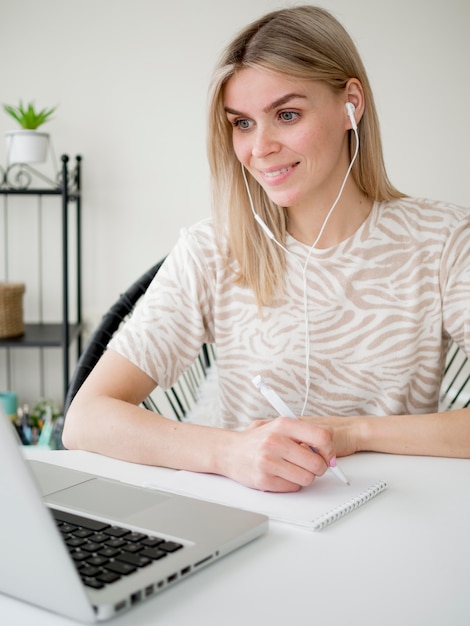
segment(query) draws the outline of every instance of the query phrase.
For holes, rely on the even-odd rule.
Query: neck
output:
[[[330,216],[320,238],[315,247],[321,249],[325,249],[337,245],[352,235],[361,225],[370,213],[373,203],[372,199],[364,195],[352,181],[348,181],[343,194]],[[295,207],[287,208],[287,231],[297,240],[312,247],[318,237],[334,201],[320,203],[313,209],[311,205],[307,207]]]

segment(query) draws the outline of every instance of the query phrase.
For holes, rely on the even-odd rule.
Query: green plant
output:
[[[20,125],[24,129],[34,130],[47,121],[57,108],[55,107],[48,109],[45,108],[39,111],[36,110],[33,102],[28,103],[26,107],[23,104],[21,100],[20,103],[17,107],[4,104],[3,107],[7,114],[14,118]]]

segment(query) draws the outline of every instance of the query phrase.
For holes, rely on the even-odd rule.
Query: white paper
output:
[[[156,483],[144,483],[145,487],[159,489],[264,514],[275,520],[319,530],[319,519],[322,527],[364,504],[373,495],[368,491],[375,485],[375,489],[381,491],[387,486],[385,481],[379,481],[361,476],[349,476],[352,485],[347,486],[329,472],[318,478],[309,486],[297,492],[281,493],[263,492],[249,488],[222,476],[180,470],[163,478]],[[330,513],[336,510],[331,519]]]

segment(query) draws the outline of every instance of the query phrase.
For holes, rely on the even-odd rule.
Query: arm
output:
[[[331,428],[338,457],[361,451],[368,451],[412,455],[470,458],[470,409],[460,409],[446,412],[417,415],[403,415],[379,417],[340,417],[320,418],[316,417],[304,418],[307,422]]]
[[[194,471],[222,474],[248,486],[263,490],[282,491],[293,491],[307,485],[326,471],[328,462],[335,454],[330,429],[304,423],[299,420],[279,419],[268,422],[259,422],[242,432],[232,431],[174,421],[137,406],[155,388],[155,382],[141,370],[115,351],[108,348],[75,397],[68,411],[63,434],[64,445],[71,449],[83,449],[128,461]],[[302,442],[319,448],[320,454],[313,454]]]

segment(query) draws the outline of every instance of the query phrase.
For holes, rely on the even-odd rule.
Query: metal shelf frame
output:
[[[61,197],[61,236],[62,258],[62,305],[61,319],[54,323],[25,323],[25,333],[20,337],[0,339],[0,348],[14,349],[21,348],[40,348],[49,347],[62,349],[63,389],[63,400],[66,396],[70,377],[70,359],[71,345],[76,341],[77,349],[77,360],[82,350],[83,323],[82,318],[82,291],[81,190],[81,156],[76,156],[74,169],[69,170],[69,156],[64,154],[61,158],[62,164],[57,181],[52,181],[27,164],[13,164],[4,169],[0,167],[0,195],[8,196],[21,195],[46,196],[55,195]],[[69,210],[71,201],[75,203],[76,287],[76,307],[74,323],[70,319],[70,262],[69,233],[70,227]],[[33,182],[38,179],[49,186],[32,186]]]

